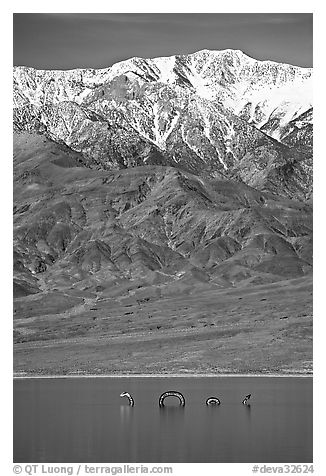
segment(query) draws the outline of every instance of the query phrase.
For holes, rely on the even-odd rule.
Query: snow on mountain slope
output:
[[[291,121],[296,115],[312,107],[312,69],[299,67],[268,61],[258,61],[237,50],[229,50],[215,51],[203,50],[193,54],[180,56],[162,57],[151,59],[133,58],[117,63],[110,68],[98,70],[90,69],[83,69],[63,71],[44,71],[21,67],[14,68],[14,77],[23,95],[32,103],[39,106],[48,99],[55,103],[67,100],[82,104],[94,89],[105,85],[117,77],[124,75],[130,80],[139,84],[159,82],[191,91],[203,98],[218,101],[237,115],[245,115],[248,110],[247,119],[258,127],[262,126],[276,109],[284,107],[285,102],[289,104],[288,113],[283,122],[290,116]]]
[[[16,129],[45,132],[53,140],[62,141],[74,150],[82,153],[90,163],[109,168],[155,163],[177,165],[194,173],[204,173],[219,177],[241,168],[241,161],[252,163],[251,180],[258,164],[267,162],[261,159],[263,153],[269,157],[271,170],[284,165],[288,160],[298,162],[297,150],[290,153],[286,145],[298,148],[304,137],[305,151],[311,157],[311,121],[299,121],[300,117],[312,108],[311,92],[312,70],[268,61],[258,61],[237,50],[210,51],[203,50],[192,54],[150,59],[132,58],[102,70],[84,69],[61,71],[43,71],[25,67],[14,67],[14,120]],[[301,123],[300,133],[293,135]],[[290,133],[292,140],[286,140]],[[258,181],[262,187],[261,176]]]

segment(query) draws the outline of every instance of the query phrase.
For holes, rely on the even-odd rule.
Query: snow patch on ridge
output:
[[[286,83],[278,87],[272,87],[269,85],[259,89],[252,90],[240,100],[235,111],[238,116],[246,104],[250,103],[250,113],[249,122],[254,122],[256,127],[260,128],[271,118],[277,113],[280,119],[280,125],[281,127],[305,111],[312,107],[312,77],[303,81],[300,79]],[[255,115],[256,109],[262,112],[260,121],[256,121]]]
[[[214,98],[214,94],[212,92],[209,87],[209,84],[206,78],[203,77],[201,73],[199,74],[196,69],[193,57],[192,60],[190,67],[192,75],[189,79],[194,87],[196,91],[197,94],[201,97],[205,99],[211,100]]]
[[[160,126],[160,121],[162,121],[162,113],[159,108],[159,104],[155,103],[153,107],[153,111],[154,117],[153,121],[154,123],[154,140],[157,145],[164,151],[166,147],[166,141],[176,125],[181,115],[177,110],[175,115],[171,121],[169,126],[164,133]]]
[[[159,79],[161,82],[169,84],[174,83],[176,76],[173,70],[176,60],[175,56],[172,56],[168,57],[164,57],[156,58],[155,60],[155,64],[158,68],[160,71],[160,77]]]

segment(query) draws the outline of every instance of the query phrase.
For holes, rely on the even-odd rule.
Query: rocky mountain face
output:
[[[169,165],[202,176],[237,180],[264,191],[276,191],[287,197],[304,200],[311,196],[312,154],[312,70],[266,61],[257,61],[236,50],[212,51],[204,50],[191,55],[151,59],[133,58],[102,70],[42,71],[19,66],[14,69],[14,130],[38,131],[82,154],[87,164],[103,169],[122,168],[143,165]]]
[[[102,70],[42,71],[26,67],[14,67],[14,235],[15,293],[20,311],[25,313],[24,298],[29,302],[32,296],[56,296],[55,301],[65,308],[66,292],[90,291],[100,298],[104,296],[116,297],[146,291],[152,297],[204,289],[256,285],[305,276],[312,269],[312,133],[311,70],[267,61],[256,61],[240,51],[204,51],[190,55],[151,59],[133,58]],[[67,307],[81,304],[77,302],[67,301]],[[39,312],[32,306],[29,316]]]

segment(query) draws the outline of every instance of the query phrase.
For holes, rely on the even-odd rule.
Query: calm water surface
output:
[[[14,379],[14,462],[110,463],[211,462],[243,462],[269,463],[276,462],[305,463],[312,462],[312,378],[218,377],[190,378],[142,378],[125,377],[115,378]],[[177,398],[169,397],[163,410],[158,407],[158,398],[165,390],[176,390],[182,392],[186,399],[186,407],[179,407]],[[216,407],[207,407],[204,402],[208,396],[219,396],[222,405]],[[118,396],[123,391],[131,392],[135,400],[135,407],[129,407],[126,399]],[[252,394],[250,407],[242,405],[241,400],[248,393]]]

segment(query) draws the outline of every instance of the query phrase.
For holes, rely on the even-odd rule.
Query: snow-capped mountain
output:
[[[90,165],[96,164],[102,168],[117,168],[146,164],[168,164],[193,172],[218,177],[237,177],[254,187],[274,189],[279,187],[279,173],[290,162],[293,166],[293,182],[304,181],[299,188],[289,183],[287,188],[299,198],[306,198],[311,192],[312,70],[268,61],[258,61],[237,50],[210,51],[205,50],[192,54],[150,59],[132,58],[102,70],[84,69],[65,71],[43,71],[25,67],[14,67],[14,117],[16,129],[44,132],[52,139],[64,143],[74,150],[82,153]]]
[[[139,369],[150,368],[157,372],[175,371],[188,372],[184,356],[194,361],[194,356],[203,355],[195,371],[225,371],[224,358],[232,367],[241,342],[259,342],[260,367],[252,367],[244,357],[244,370],[274,371],[265,354],[275,351],[277,367],[289,372],[287,338],[306,366],[311,329],[312,235],[312,131],[311,70],[268,61],[256,61],[240,51],[204,51],[189,55],[150,59],[133,58],[101,70],[41,71],[26,67],[14,67],[14,132],[13,136],[14,220],[14,338],[17,351],[16,369],[52,374],[121,372],[122,355],[135,372],[134,362],[139,360]],[[142,356],[144,343],[150,348],[146,362]],[[151,358],[156,348],[159,363]],[[49,358],[45,364],[44,355],[50,348]],[[174,351],[167,354],[167,341]],[[63,348],[68,356],[63,364]]]

